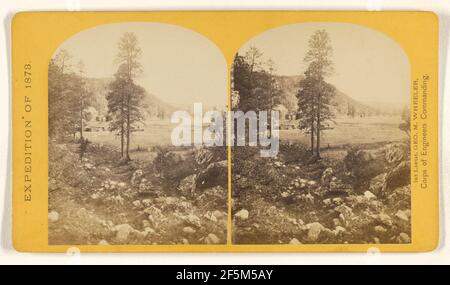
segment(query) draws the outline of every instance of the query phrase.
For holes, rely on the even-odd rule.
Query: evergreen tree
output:
[[[110,123],[109,127],[111,131],[116,132],[120,136],[121,146],[121,157],[125,156],[124,155],[124,145],[125,141],[126,129],[126,94],[125,94],[127,85],[126,70],[126,65],[121,65],[118,70],[114,76],[114,81],[111,82],[109,86],[109,90],[106,96],[108,111],[108,116],[110,119]]]
[[[298,101],[298,116],[300,119],[300,129],[306,130],[311,133],[311,151],[314,155],[314,135],[316,147],[315,153],[317,157],[320,157],[320,144],[322,131],[330,128],[329,121],[333,120],[334,114],[331,104],[331,99],[335,96],[336,90],[333,86],[325,81],[325,77],[330,75],[333,71],[332,60],[331,62],[332,48],[330,39],[326,30],[317,30],[311,37],[308,43],[308,50],[305,56],[304,61],[308,66],[304,79],[300,83],[300,88],[297,95]]]
[[[138,110],[144,93],[142,88],[134,84],[134,80],[142,71],[142,67],[139,61],[142,51],[138,45],[138,41],[135,34],[127,32],[120,38],[118,46],[119,50],[116,60],[124,70],[126,83],[125,92],[125,101],[126,123],[125,131],[126,133],[126,145],[125,156],[127,160],[130,160],[129,152],[132,128],[132,124],[136,122],[142,116]]]

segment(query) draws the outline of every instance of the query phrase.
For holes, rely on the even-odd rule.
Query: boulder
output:
[[[196,186],[194,190],[200,190],[215,187],[213,186],[224,185],[228,182],[228,163],[227,159],[222,161],[216,162],[209,164],[207,168],[199,172],[195,179],[195,186]]]
[[[384,213],[380,213],[382,214],[377,215],[377,220],[383,224],[383,225],[387,226],[391,226],[393,225],[392,218],[388,215]]]
[[[190,227],[184,227],[183,229],[183,233],[188,234],[188,235],[195,234],[196,230],[194,228]]]
[[[183,230],[184,233],[187,234],[193,234],[197,231],[191,227],[184,227]]]
[[[213,222],[217,222],[217,219],[215,215],[214,215],[209,211],[207,211],[204,216],[207,219]]]
[[[314,242],[318,240],[321,233],[325,228],[321,224],[317,222],[313,222],[306,225],[306,227],[308,230],[307,237],[309,241]]]
[[[327,183],[328,185],[331,181],[333,176],[333,169],[329,167],[324,170],[321,177],[321,182],[326,185]]]
[[[51,211],[48,215],[48,220],[51,222],[55,222],[59,220],[59,213],[55,211]]]
[[[215,234],[211,233],[205,238],[205,243],[208,244],[219,244],[220,242],[220,240]]]
[[[344,227],[340,226],[335,226],[337,227],[333,230],[333,234],[336,235],[340,235],[342,233],[346,232],[346,229]]]
[[[126,242],[128,238],[130,233],[134,231],[133,227],[128,224],[119,224],[121,225],[117,225],[114,227],[114,231],[116,231],[116,238],[118,242]]]
[[[376,197],[373,193],[369,191],[365,191],[364,193],[364,197],[369,200],[374,199],[376,199]]]
[[[197,216],[193,214],[190,214],[184,217],[185,222],[186,222],[191,225],[196,227],[200,228],[201,226],[200,218]]]
[[[98,245],[103,246],[109,245],[109,243],[105,240],[103,239],[99,241]]]
[[[397,238],[397,241],[400,243],[411,243],[411,240],[409,235],[405,233],[401,232]]]
[[[400,210],[399,209],[395,215],[396,217],[402,221],[408,222],[409,221],[409,217],[408,216],[404,211]]]
[[[293,245],[297,245],[302,243],[298,240],[299,239],[294,238],[292,238],[289,243],[289,244]]]
[[[226,214],[220,211],[216,210],[215,210],[211,213],[218,219],[219,219],[225,216]]]
[[[385,233],[388,231],[382,226],[379,225],[374,227],[374,231],[378,233]]]
[[[140,183],[141,181],[141,179],[143,175],[143,171],[139,169],[137,170],[132,174],[131,183],[132,185],[136,185]]]
[[[236,213],[235,214],[234,216],[238,219],[243,220],[244,220],[248,219],[249,215],[249,214],[248,210],[244,209],[242,209]]]

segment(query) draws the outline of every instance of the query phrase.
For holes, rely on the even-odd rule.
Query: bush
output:
[[[382,160],[378,159],[371,153],[362,149],[358,146],[352,146],[347,150],[347,154],[344,159],[345,170],[349,174],[347,182],[355,186],[355,190],[365,191],[369,188],[370,180],[379,174],[383,172],[384,168],[384,164]]]

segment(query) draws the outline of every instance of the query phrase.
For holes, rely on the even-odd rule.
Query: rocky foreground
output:
[[[268,162],[261,159],[244,157],[249,153],[239,153],[234,157],[233,200],[233,242],[240,244],[307,244],[322,243],[326,244],[411,243],[411,224],[409,166],[409,151],[406,144],[396,143],[365,150],[354,148],[348,150],[343,158],[332,157],[309,161],[306,157],[294,157],[303,150],[287,148],[277,159]]]
[[[178,180],[166,178],[160,175],[170,176],[169,172],[155,171],[155,166],[147,160],[122,163],[114,150],[101,147],[93,147],[81,161],[78,157],[75,144],[55,144],[51,146],[51,161],[49,173],[49,244],[75,244],[94,245],[123,244],[221,244],[226,243],[227,230],[227,185],[216,185],[209,172],[218,167],[218,163],[200,159],[198,155],[194,158],[202,160],[200,164],[184,165],[188,172],[196,172]],[[193,156],[187,155],[187,157],[178,157],[176,163],[180,165],[189,160]],[[164,168],[172,168],[170,164]]]

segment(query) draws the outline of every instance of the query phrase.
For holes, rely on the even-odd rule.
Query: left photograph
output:
[[[191,30],[168,24],[135,22],[102,25],[82,31],[63,42],[55,52],[48,66],[48,245],[82,245],[227,244],[228,210],[228,170],[226,146],[207,148],[195,142],[196,130],[193,126],[200,109],[226,113],[228,98],[228,74],[226,62],[220,50],[207,38]],[[209,129],[217,121],[201,118],[202,129]],[[179,140],[180,128],[183,139]]]

